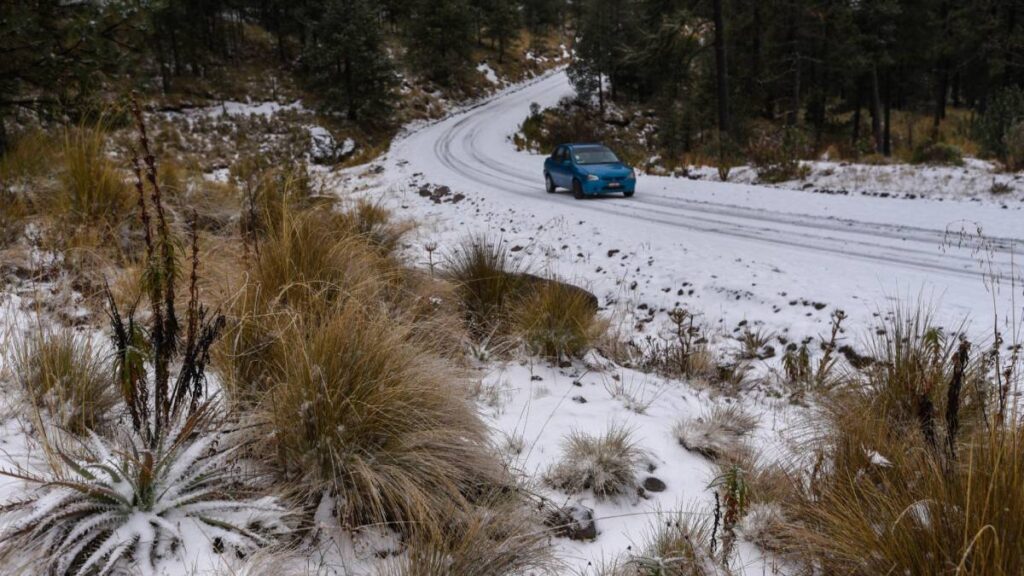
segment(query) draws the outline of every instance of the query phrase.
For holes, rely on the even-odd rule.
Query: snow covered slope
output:
[[[609,197],[577,202],[568,194],[547,195],[542,187],[543,156],[516,151],[509,140],[534,102],[547,107],[572,91],[565,74],[558,72],[506,92],[444,120],[410,132],[390,149],[384,174],[391,195],[425,224],[420,241],[444,244],[469,231],[489,231],[523,247],[534,266],[586,284],[606,301],[644,303],[650,310],[686,306],[731,330],[740,321],[763,322],[776,330],[815,335],[824,327],[833,308],[843,308],[851,318],[848,326],[868,326],[872,315],[894,298],[939,301],[950,322],[968,316],[980,321],[973,326],[988,333],[994,302],[982,280],[981,270],[993,270],[1003,279],[1004,289],[995,298],[1001,314],[1010,311],[1011,252],[1024,252],[1024,213],[1020,204],[1005,208],[995,203],[836,196],[776,188],[641,175],[635,198]],[[434,203],[415,194],[422,183],[441,184],[467,196],[466,201]],[[976,237],[979,228],[987,240],[980,243]],[[971,236],[963,243],[961,231]]]

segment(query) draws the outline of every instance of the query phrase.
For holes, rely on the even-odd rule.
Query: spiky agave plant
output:
[[[37,549],[45,553],[47,573],[65,575],[104,575],[128,565],[144,574],[155,573],[159,559],[181,560],[180,551],[198,543],[244,554],[258,548],[286,529],[283,510],[272,497],[252,500],[234,499],[227,492],[240,482],[236,468],[230,465],[232,450],[219,448],[217,435],[189,439],[188,423],[173,442],[162,442],[154,449],[138,441],[134,436],[117,446],[92,434],[75,453],[61,453],[65,468],[43,476],[20,470],[2,472],[40,487],[35,494],[7,513],[3,544],[21,550]]]

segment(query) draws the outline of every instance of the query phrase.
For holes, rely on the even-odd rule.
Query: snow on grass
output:
[[[500,81],[496,73],[486,62],[482,62],[475,68],[478,72],[482,73],[487,81],[494,85],[498,85]]]
[[[942,166],[903,164],[864,164],[823,160],[801,163],[810,169],[806,177],[768,186],[828,195],[854,195],[894,199],[966,200],[995,203],[1013,210],[1024,210],[1024,178],[1021,173],[1002,171],[990,161],[966,157],[963,166]],[[729,182],[737,184],[759,184],[756,171],[747,165],[730,170]],[[695,178],[713,182],[719,181],[717,169],[709,166],[690,167],[681,177]],[[649,171],[656,174],[659,170],[657,160],[653,158],[648,163]]]

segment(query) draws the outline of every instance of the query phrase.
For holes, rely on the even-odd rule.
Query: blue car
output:
[[[571,190],[577,199],[611,193],[622,193],[626,198],[635,194],[636,178],[635,171],[621,162],[611,150],[601,144],[564,144],[556,147],[552,155],[545,160],[544,174],[547,193],[553,193],[559,188]]]

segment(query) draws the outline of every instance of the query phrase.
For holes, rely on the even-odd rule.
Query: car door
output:
[[[549,171],[556,186],[563,187],[568,187],[571,183],[569,175],[568,156],[568,149],[564,146],[558,146],[552,159],[551,167]]]

